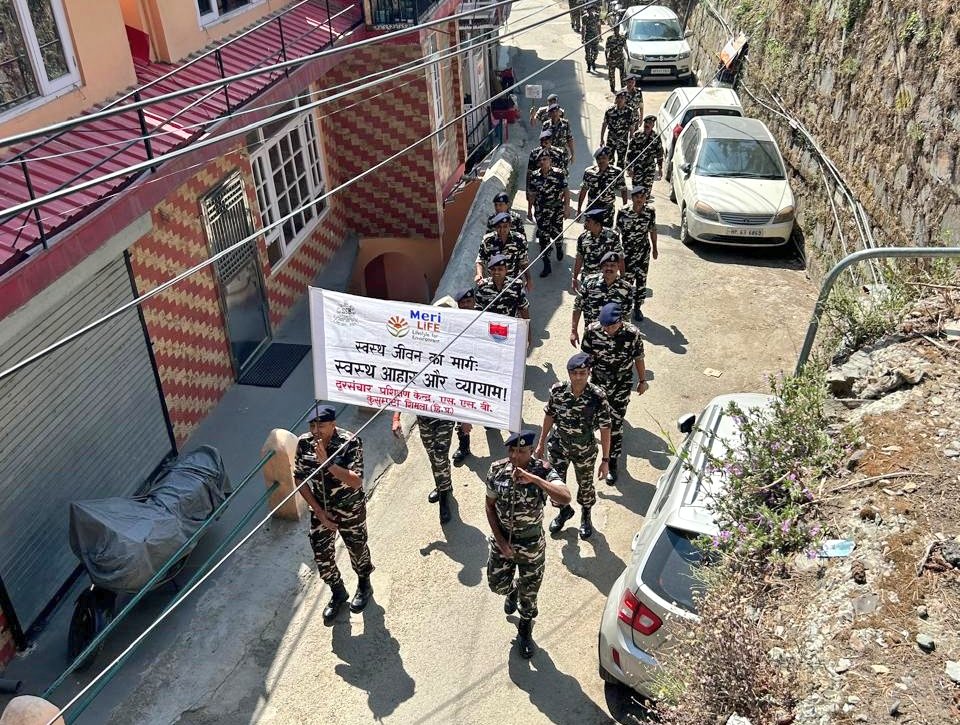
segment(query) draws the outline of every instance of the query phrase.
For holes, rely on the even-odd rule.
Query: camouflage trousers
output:
[[[332,531],[323,527],[316,515],[311,511],[309,539],[321,579],[332,588],[343,581],[335,560],[335,551],[336,537],[338,533],[346,546],[353,570],[359,576],[367,576],[374,570],[367,542],[366,511],[365,503],[348,508],[330,507],[328,514],[338,526],[338,531]]]
[[[563,236],[564,206],[549,206],[537,209],[536,214],[537,225],[536,230],[536,237],[541,251],[546,249],[554,242],[562,253],[564,249]]]
[[[548,440],[547,453],[548,461],[562,480],[566,480],[568,467],[572,464],[578,487],[576,502],[583,508],[592,508],[596,502],[596,494],[593,475],[593,467],[596,457],[597,448],[595,444],[591,446],[567,446],[562,444],[558,436],[551,435]]]
[[[599,37],[596,37],[586,42],[585,51],[586,62],[588,66],[594,66],[599,54],[600,44]]]
[[[518,609],[521,619],[532,620],[538,615],[537,596],[542,583],[545,565],[545,539],[542,533],[536,537],[520,541],[516,540],[511,542],[513,553],[512,557],[504,557],[493,538],[489,537],[489,557],[487,565],[487,578],[490,589],[495,593],[506,596],[513,590],[515,574],[518,593]]]
[[[611,91],[616,92],[617,88],[615,79],[617,70],[619,72],[620,86],[626,85],[625,84],[624,59],[622,56],[619,60],[607,58],[607,70]],[[622,167],[622,161],[617,163]]]
[[[590,380],[602,388],[607,397],[611,412],[611,435],[610,458],[617,458],[621,455],[622,449],[623,429],[625,414],[631,398],[633,387],[633,379],[632,370],[626,374],[612,379],[608,379],[595,375]]]
[[[429,460],[436,489],[441,492],[452,490],[450,450],[455,423],[451,421],[435,421],[428,427],[424,425],[418,425],[420,436]]]
[[[632,187],[643,186],[652,189],[654,183],[656,179],[657,166],[655,158],[648,162],[642,163],[634,163],[632,171]],[[635,138],[632,143],[645,143],[642,139]]]
[[[618,138],[613,138],[608,135],[607,144],[614,152],[615,160],[616,164],[622,168],[625,166],[628,141],[628,137]]]
[[[625,266],[625,275],[629,281],[633,282],[635,289],[635,294],[634,303],[636,308],[641,307],[645,299],[645,289],[647,285],[648,274],[651,257],[651,246],[648,239],[641,251],[639,258],[628,260]]]

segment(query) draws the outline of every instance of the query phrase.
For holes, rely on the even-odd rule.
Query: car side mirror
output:
[[[692,165],[688,162],[684,162],[684,163],[680,165],[680,168],[683,173],[685,177],[690,175],[692,169]]]
[[[692,414],[686,414],[680,417],[677,422],[677,427],[680,433],[687,434],[693,430],[696,420],[696,415],[691,413]]]
[[[693,30],[689,29],[684,32],[683,38],[686,39],[693,37]]]

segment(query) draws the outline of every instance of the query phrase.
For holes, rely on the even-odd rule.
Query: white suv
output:
[[[681,432],[687,434],[678,456],[673,457],[667,470],[661,477],[643,525],[634,537],[632,560],[611,588],[602,617],[599,634],[599,674],[606,682],[623,683],[647,697],[657,699],[660,671],[658,656],[664,649],[669,631],[696,617],[695,596],[700,582],[693,574],[701,561],[701,552],[694,542],[700,535],[715,536],[720,533],[709,508],[710,500],[722,494],[723,479],[719,474],[707,472],[706,464],[712,457],[721,458],[739,445],[739,428],[734,418],[726,413],[732,402],[744,412],[768,406],[772,400],[770,395],[744,393],[717,397],[709,403],[699,417],[685,416],[678,423]]]
[[[677,15],[671,9],[658,5],[645,5],[641,7],[632,7],[625,10],[621,24],[622,32],[626,39],[627,59],[627,71],[644,79],[671,78],[692,78],[690,63],[691,49],[687,41],[690,33],[684,33]]]

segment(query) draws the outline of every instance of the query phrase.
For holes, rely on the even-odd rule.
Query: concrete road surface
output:
[[[407,460],[385,472],[369,505],[375,597],[363,615],[343,614],[331,628],[323,625],[320,613],[330,593],[317,580],[303,528],[274,524],[198,595],[194,631],[165,631],[168,643],[152,662],[140,665],[139,683],[120,695],[110,722],[209,725],[321,723],[598,723],[636,719],[629,697],[617,688],[605,688],[597,676],[596,633],[607,590],[628,561],[632,536],[640,525],[661,471],[665,468],[677,416],[698,410],[715,394],[766,389],[765,374],[793,368],[814,294],[795,252],[745,253],[721,249],[686,248],[678,242],[678,214],[662,181],[655,185],[660,254],[649,274],[654,296],[644,307],[649,392],[631,402],[625,436],[626,468],[616,488],[600,484],[593,539],[583,543],[576,536],[577,517],[558,537],[548,537],[547,566],[534,633],[541,650],[530,662],[520,659],[512,646],[516,617],[504,617],[501,598],[488,591],[484,573],[487,529],[482,478],[491,461],[503,455],[501,435],[474,431],[474,457],[453,472],[457,507],[454,520],[441,530],[436,508],[425,501],[432,484],[425,453],[415,432],[407,442]],[[549,279],[536,279],[532,302],[533,341],[526,373],[524,422],[538,428],[549,386],[565,373],[572,298],[568,290],[577,223],[567,235],[568,256]],[[612,102],[605,75],[586,75],[582,51],[542,75],[543,93],[557,92],[577,135],[577,161],[570,178],[574,191],[598,141],[603,112]],[[513,38],[512,64],[518,79],[580,43],[565,20],[556,20],[540,31]],[[644,86],[647,113],[655,112],[673,86]],[[518,0],[512,11],[515,19],[538,7],[536,0]],[[356,580],[344,557],[341,565],[351,592]],[[720,378],[704,374],[706,368],[722,371]],[[526,209],[521,190],[514,206]]]

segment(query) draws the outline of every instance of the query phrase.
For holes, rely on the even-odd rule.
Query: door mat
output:
[[[239,384],[263,387],[279,388],[311,349],[309,345],[278,343],[271,343],[259,357],[241,376],[238,380]]]

